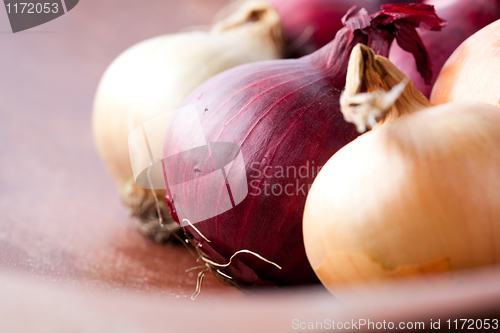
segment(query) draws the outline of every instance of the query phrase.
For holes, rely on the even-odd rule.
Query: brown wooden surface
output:
[[[52,22],[18,34],[10,33],[5,11],[1,8],[0,43],[0,148],[1,156],[0,191],[0,266],[3,270],[20,271],[31,277],[51,277],[92,284],[106,289],[127,288],[135,290],[156,290],[185,296],[193,291],[196,283],[194,273],[184,274],[186,269],[197,265],[181,246],[166,248],[144,239],[136,230],[120,202],[116,191],[95,151],[90,132],[90,121],[93,98],[99,79],[110,62],[126,48],[144,39],[194,25],[209,24],[212,16],[224,5],[224,1],[94,1],[84,0],[68,14]],[[224,287],[212,278],[207,278],[204,285],[206,294]],[[237,293],[233,288],[228,293]]]
[[[140,235],[118,199],[117,192],[95,152],[90,131],[90,118],[93,98],[99,79],[110,62],[124,49],[144,39],[195,25],[207,25],[226,0],[141,1],[137,0],[83,0],[71,12],[54,21],[22,33],[11,34],[4,9],[0,11],[0,332],[251,332],[262,331],[271,332],[292,331],[291,320],[309,321],[326,319],[347,320],[359,318],[390,320],[406,320],[468,316],[500,316],[500,271],[494,270],[473,272],[452,281],[437,279],[360,290],[361,297],[340,304],[320,287],[304,290],[290,289],[279,293],[269,292],[252,296],[222,285],[209,275],[205,280],[202,293],[196,302],[188,300],[196,285],[196,273],[185,273],[186,269],[195,266],[196,262],[183,247],[157,245]]]

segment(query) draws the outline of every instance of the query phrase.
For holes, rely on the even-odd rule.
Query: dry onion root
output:
[[[197,282],[195,291],[192,295],[190,299],[195,300],[201,292],[201,287],[205,273],[210,271],[218,280],[224,284],[236,287],[239,287],[237,283],[232,276],[222,271],[233,263],[233,259],[240,254],[249,254],[266,263],[272,265],[281,270],[281,266],[271,261],[252,251],[245,249],[240,250],[233,253],[226,263],[218,263],[210,259],[210,257],[203,251],[201,243],[196,243],[183,226],[186,243],[192,245],[196,251],[198,256],[196,261],[202,263],[202,265],[190,268],[185,271],[188,272],[199,269],[201,269],[197,276]],[[212,242],[207,238],[188,220],[184,219],[182,222],[189,226],[201,237],[208,243]]]
[[[138,187],[134,179],[129,154],[128,139],[130,132],[147,121],[167,112],[177,109],[184,98],[199,85],[213,76],[227,69],[246,63],[282,58],[281,23],[278,15],[269,3],[256,0],[244,2],[237,11],[226,19],[218,23],[208,32],[198,31],[161,36],[144,41],[125,51],[109,66],[100,83],[95,98],[93,114],[93,136],[100,155],[120,192],[121,199],[130,210],[132,216],[136,217],[142,222],[140,226],[141,231],[159,241],[170,240],[172,235],[180,231],[179,226],[172,220],[169,209],[165,201],[165,190],[152,191]],[[163,218],[165,228],[160,225],[159,215]]]
[[[464,102],[433,106],[397,68],[384,57],[374,55],[373,51],[364,45],[357,45],[352,52],[348,69],[346,89],[341,100],[341,108],[346,119],[355,123],[359,129],[371,127],[369,119],[375,119],[377,123],[373,130],[361,136],[337,152],[325,165],[315,180],[307,199],[304,215],[304,239],[307,256],[315,272],[326,287],[335,295],[341,295],[355,285],[385,281],[404,276],[460,270],[500,263],[500,130],[500,113],[496,107],[482,103]],[[359,94],[363,81],[368,92]]]

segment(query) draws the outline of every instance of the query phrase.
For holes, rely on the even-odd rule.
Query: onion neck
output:
[[[346,79],[346,74],[351,53],[357,44],[367,44],[371,41],[369,35],[359,30],[354,30],[350,27],[345,27],[340,30],[332,41],[319,50],[303,58],[309,60],[311,64],[319,67],[324,71],[326,76],[335,80],[334,84],[341,90],[345,85]],[[387,57],[388,55],[390,46],[393,40],[392,36],[386,34],[383,43],[379,40],[375,48],[375,52],[380,55]]]
[[[341,110],[344,115],[345,120],[354,123],[357,127],[359,132],[364,132],[367,128],[373,128],[378,124],[398,118],[403,115],[415,112],[432,106],[428,99],[417,89],[409,78],[385,57],[376,55],[372,49],[365,45],[359,43],[352,50],[347,69],[346,86],[341,98]],[[366,92],[361,92],[361,88],[366,88]]]
[[[280,16],[274,8],[271,3],[263,0],[252,0],[241,3],[237,2],[231,4],[227,7],[227,11],[233,11],[235,6],[239,7],[229,16],[223,20],[215,24],[211,29],[211,33],[216,34],[220,34],[240,30],[245,31],[255,36],[260,36],[270,40],[282,54],[284,47],[284,42],[282,32]]]

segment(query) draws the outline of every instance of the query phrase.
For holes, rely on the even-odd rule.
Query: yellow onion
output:
[[[128,137],[130,132],[147,121],[166,112],[177,109],[185,97],[199,85],[220,72],[242,64],[259,61],[281,58],[282,48],[281,28],[279,16],[269,3],[261,1],[250,1],[242,4],[238,10],[226,19],[216,24],[207,32],[198,31],[165,35],[147,40],[133,46],[120,55],[109,67],[103,76],[96,94],[93,113],[93,136],[100,155],[120,191],[122,200],[130,208],[131,214],[143,221],[142,229],[145,233],[154,235],[157,239],[168,238],[169,233],[159,227],[157,208],[152,191],[138,187],[135,182],[129,156]],[[171,221],[169,210],[165,202],[165,190],[156,190],[160,210],[166,222]]]
[[[499,48],[500,20],[497,20],[477,32],[462,43],[447,60],[437,78],[431,94],[431,102],[437,104],[459,101],[476,101],[483,102],[498,106],[500,102],[500,92],[498,88],[500,84],[500,53]]]
[[[375,125],[374,129],[362,135],[337,152],[324,166],[313,183],[306,202],[303,225],[306,254],[315,272],[324,285],[335,295],[341,295],[355,285],[380,282],[413,275],[421,276],[428,273],[447,272],[500,263],[500,124],[499,109],[485,103],[465,102],[432,106],[407,77],[385,58],[374,54],[368,47],[359,45],[353,49],[349,64],[346,88],[341,99],[341,108],[346,119],[356,124],[359,130]],[[363,84],[369,92],[358,93]]]

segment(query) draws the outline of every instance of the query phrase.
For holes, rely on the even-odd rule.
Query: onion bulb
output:
[[[387,55],[390,44],[394,39],[407,45],[418,43],[411,34],[399,34],[400,30],[413,31],[422,22],[439,29],[439,21],[431,6],[409,7],[405,5],[394,5],[369,16],[365,10],[349,11],[344,18],[345,27],[340,30],[335,39],[323,48],[304,58],[277,60],[244,65],[217,75],[200,86],[183,102],[183,106],[195,111],[190,115],[178,112],[169,129],[164,151],[168,201],[178,215],[178,219],[191,235],[205,262],[213,269],[213,263],[229,265],[212,270],[221,278],[231,277],[232,282],[242,285],[274,284],[279,285],[318,282],[306,258],[302,236],[302,216],[307,192],[319,168],[339,149],[359,135],[353,125],[345,122],[340,112],[338,100],[343,89],[350,50],[358,43],[366,43],[374,47],[379,53]],[[413,47],[416,58],[426,59],[425,47]],[[242,250],[252,251],[268,261],[248,253],[234,254]],[[279,265],[281,270],[268,262]]]
[[[367,46],[359,45],[353,51],[350,59],[346,87],[341,103],[343,115],[360,129],[375,126],[373,130],[359,137],[337,152],[325,165],[312,185],[304,211],[304,240],[308,259],[322,283],[335,295],[345,296],[345,292],[355,285],[385,281],[407,276],[464,269],[500,263],[500,148],[500,113],[497,108],[484,103],[464,102],[434,106],[419,92],[408,78],[384,57],[376,56]],[[363,83],[368,93],[358,93]]]
[[[211,77],[227,69],[246,63],[280,58],[282,54],[281,26],[279,17],[271,5],[263,1],[250,1],[245,3],[233,14],[226,19],[214,25],[208,33],[199,31],[166,35],[150,39],[133,46],[120,55],[108,68],[102,78],[95,97],[93,115],[93,136],[100,155],[119,190],[122,200],[129,208],[132,215],[138,217],[143,223],[141,228],[145,233],[154,235],[157,239],[168,238],[170,234],[158,225],[157,208],[152,191],[138,187],[134,179],[129,155],[128,138],[130,132],[150,119],[178,108],[184,98],[199,85]],[[166,223],[171,220],[168,207],[165,203],[165,190],[156,190],[161,212]]]
[[[499,107],[500,99],[500,60],[499,42],[500,28],[500,19],[482,29],[470,37],[457,48],[446,62],[437,79],[431,94],[431,102],[437,104],[459,101],[477,101],[487,103]]]

